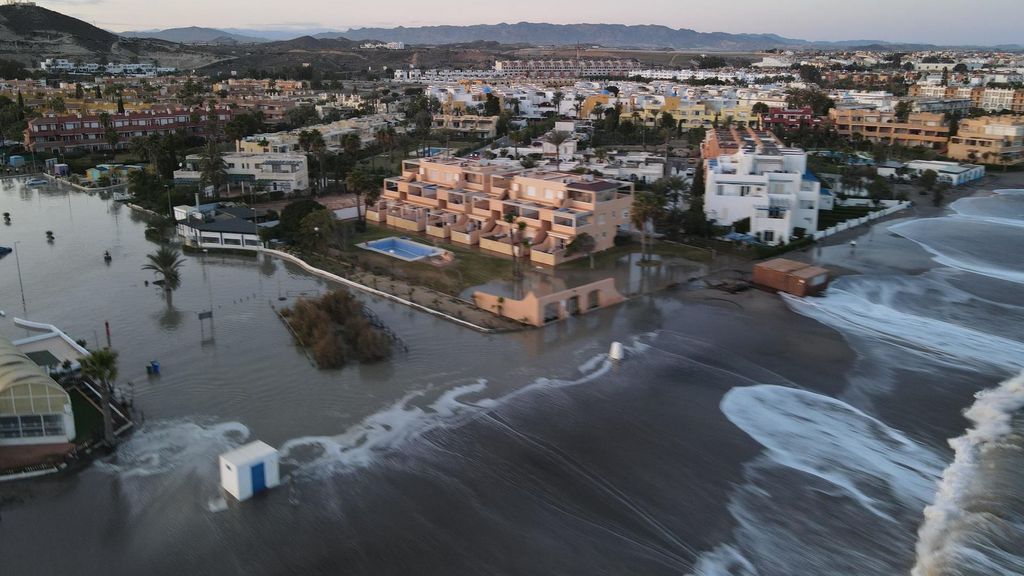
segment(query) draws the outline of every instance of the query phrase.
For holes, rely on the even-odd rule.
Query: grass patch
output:
[[[819,211],[818,228],[819,231],[824,230],[842,222],[863,217],[879,209],[877,208],[865,206],[835,206],[832,211],[824,210]]]
[[[95,437],[102,437],[104,428],[102,412],[86,399],[80,390],[76,389],[71,389],[69,393],[72,405],[76,434],[75,443],[81,443],[87,441]]]
[[[343,276],[352,273],[354,266],[378,275],[398,279],[457,297],[466,288],[482,284],[495,279],[512,279],[514,265],[510,258],[489,254],[476,249],[438,241],[432,238],[368,223],[366,231],[355,234],[338,254],[342,257],[340,262],[318,256],[309,257],[310,263]],[[454,261],[446,266],[439,266],[423,261],[406,262],[386,255],[359,248],[355,244],[394,236],[406,236],[418,242],[437,246],[453,253]]]

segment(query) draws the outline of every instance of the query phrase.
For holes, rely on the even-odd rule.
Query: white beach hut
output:
[[[262,441],[254,441],[220,456],[220,471],[222,488],[239,500],[243,501],[262,491],[279,485],[279,455],[277,450]]]

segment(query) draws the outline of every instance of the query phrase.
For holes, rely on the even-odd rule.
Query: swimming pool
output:
[[[441,255],[444,251],[440,249],[413,241],[406,238],[389,237],[359,244],[359,247],[374,251],[406,261],[415,261],[423,258]]]

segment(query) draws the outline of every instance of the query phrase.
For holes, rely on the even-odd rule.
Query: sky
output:
[[[493,2],[485,0],[445,0],[438,2],[419,0],[213,0],[36,0],[38,4],[113,31],[196,26],[227,28],[318,30],[369,27],[484,24],[511,22],[654,24],[700,31],[775,33],[786,37],[810,40],[845,40],[866,39],[943,44],[1024,44],[1024,0],[781,0],[731,0],[721,3],[704,0],[646,0],[639,5],[615,0],[517,0],[513,2]]]

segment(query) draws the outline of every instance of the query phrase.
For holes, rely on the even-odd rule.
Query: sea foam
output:
[[[916,548],[917,562],[912,572],[913,576],[932,576],[963,572],[953,568],[966,564],[978,567],[980,573],[1003,574],[1024,573],[1024,557],[998,548],[986,542],[982,555],[971,549],[970,542],[978,539],[977,533],[999,533],[1004,537],[1015,532],[1012,541],[1020,542],[1024,532],[1021,518],[1011,519],[1010,509],[996,510],[976,505],[979,482],[990,482],[984,476],[998,473],[996,463],[986,460],[987,453],[1011,443],[1017,453],[1024,449],[1019,434],[1015,435],[1014,420],[1024,408],[1024,373],[1006,381],[996,388],[978,392],[975,403],[963,413],[973,424],[966,434],[948,441],[955,453],[954,461],[943,472],[933,503],[926,507]],[[986,498],[997,498],[999,494],[985,494]],[[1022,487],[1018,484],[1009,488],[1016,491]]]

